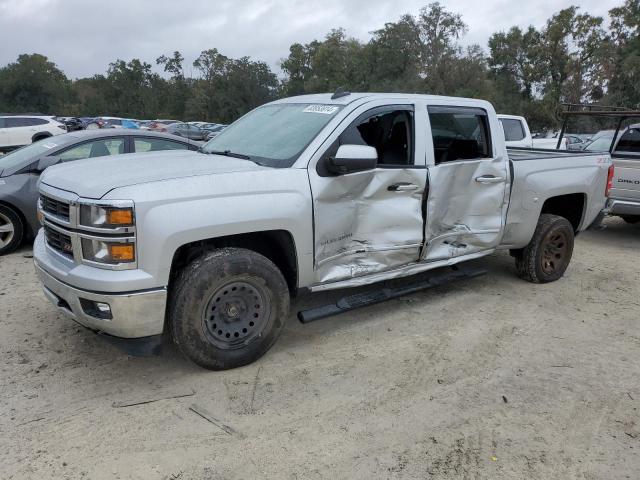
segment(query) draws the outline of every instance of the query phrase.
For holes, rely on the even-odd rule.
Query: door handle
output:
[[[499,177],[491,175],[483,175],[485,176],[480,176],[475,178],[475,182],[486,184],[501,183],[505,181],[505,177]]]
[[[406,183],[397,183],[399,184],[394,184],[387,187],[388,192],[389,191],[401,192],[408,191],[413,191],[419,189],[418,185]]]

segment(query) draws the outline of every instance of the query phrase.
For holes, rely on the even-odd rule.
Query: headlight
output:
[[[128,227],[134,225],[134,212],[133,207],[120,207],[93,205],[81,205],[80,214],[80,224],[88,227],[107,228]]]
[[[82,238],[82,250],[83,258],[89,261],[112,265],[126,263],[131,263],[135,262],[135,244],[131,242],[115,242],[102,239],[92,239]]]

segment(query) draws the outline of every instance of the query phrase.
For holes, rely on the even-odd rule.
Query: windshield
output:
[[[339,111],[343,107],[334,105],[296,104],[274,104],[257,108],[225,129],[217,136],[204,145],[202,149],[203,153],[220,152],[229,152],[245,156],[259,164],[274,167],[289,167],[322,129]]]
[[[47,152],[58,146],[58,143],[50,139],[46,139],[21,148],[0,157],[0,172],[8,173],[6,171],[22,168],[42,154]]]

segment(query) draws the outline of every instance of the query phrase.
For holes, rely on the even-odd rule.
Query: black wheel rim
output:
[[[203,320],[204,330],[210,342],[220,349],[235,349],[244,347],[256,337],[260,335],[269,319],[270,307],[269,295],[262,286],[251,281],[243,280],[228,283],[217,289],[210,297],[203,313]]]
[[[561,231],[555,231],[548,234],[543,247],[542,260],[541,258],[543,272],[547,274],[551,274],[555,273],[563,268],[568,254],[569,244],[566,233]]]

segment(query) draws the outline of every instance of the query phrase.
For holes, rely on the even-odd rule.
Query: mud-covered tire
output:
[[[557,280],[563,276],[570,262],[574,245],[574,228],[568,220],[560,216],[549,214],[542,214],[539,219],[533,237],[528,245],[522,249],[514,252],[517,273],[520,278],[535,283],[547,283]]]
[[[640,222],[640,216],[634,215],[623,215],[625,216],[621,216],[621,217],[626,223],[633,224]]]
[[[204,368],[215,370],[223,370],[242,366],[250,363],[264,355],[275,342],[281,333],[289,313],[290,299],[287,284],[281,272],[274,263],[265,257],[250,250],[238,248],[223,248],[203,254],[184,268],[176,281],[169,312],[169,326],[173,340],[186,357]]]
[[[24,235],[25,228],[19,214],[9,207],[0,204],[0,256],[7,254],[15,250],[22,242]]]

